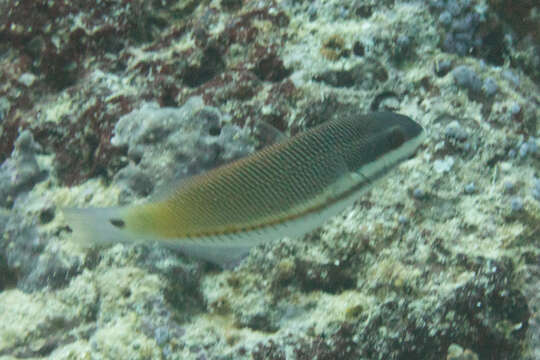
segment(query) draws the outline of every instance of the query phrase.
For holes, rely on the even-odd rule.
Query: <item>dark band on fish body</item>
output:
[[[115,227],[119,228],[123,228],[125,226],[125,222],[121,219],[120,219],[112,218],[114,219],[110,219],[110,223]]]

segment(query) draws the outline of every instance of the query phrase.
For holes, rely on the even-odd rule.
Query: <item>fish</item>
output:
[[[326,122],[245,157],[191,178],[172,188],[165,197],[137,205],[106,208],[67,208],[63,210],[66,221],[76,237],[84,243],[157,243],[176,248],[188,255],[225,267],[245,255],[254,246],[283,237],[296,238],[315,229],[354,203],[359,197],[399,163],[413,156],[425,137],[424,129],[420,124],[405,115],[389,112],[376,112],[365,115],[345,117]]]

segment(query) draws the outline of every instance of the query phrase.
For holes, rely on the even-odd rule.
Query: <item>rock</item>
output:
[[[496,82],[492,77],[487,77],[484,81],[482,88],[484,92],[488,97],[492,97],[493,96],[498,92],[499,88],[499,87]]]
[[[127,147],[130,163],[128,167],[120,171],[115,180],[124,184],[138,195],[148,194],[154,185],[162,186],[167,183],[177,181],[213,168],[232,160],[246,155],[254,150],[254,145],[250,140],[247,132],[234,125],[226,123],[224,117],[217,109],[204,106],[201,98],[192,98],[179,108],[160,108],[154,104],[148,104],[122,117],[116,125],[111,143],[116,146]]]
[[[35,152],[40,148],[34,141],[33,137],[30,131],[26,130],[20,134],[15,143],[15,147],[11,157],[4,162],[0,167],[0,206],[9,207],[13,202],[15,197],[22,192],[27,191],[44,178],[45,172],[41,171],[35,157]]]
[[[455,68],[452,72],[453,77],[457,85],[462,88],[466,89],[474,93],[479,93],[482,88],[482,81],[478,76],[469,66],[462,65]]]

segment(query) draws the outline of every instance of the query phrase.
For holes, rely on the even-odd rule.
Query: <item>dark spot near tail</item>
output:
[[[125,222],[123,220],[119,219],[110,219],[110,223],[114,226],[118,228],[124,228],[125,226]]]

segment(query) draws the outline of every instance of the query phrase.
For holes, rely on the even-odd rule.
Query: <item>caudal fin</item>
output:
[[[108,244],[120,242],[126,243],[139,241],[143,241],[123,227],[125,223],[123,219],[127,209],[123,207],[113,207],[111,208],[66,208],[62,210],[67,223],[73,232],[73,239],[83,245],[88,246],[95,244]]]

